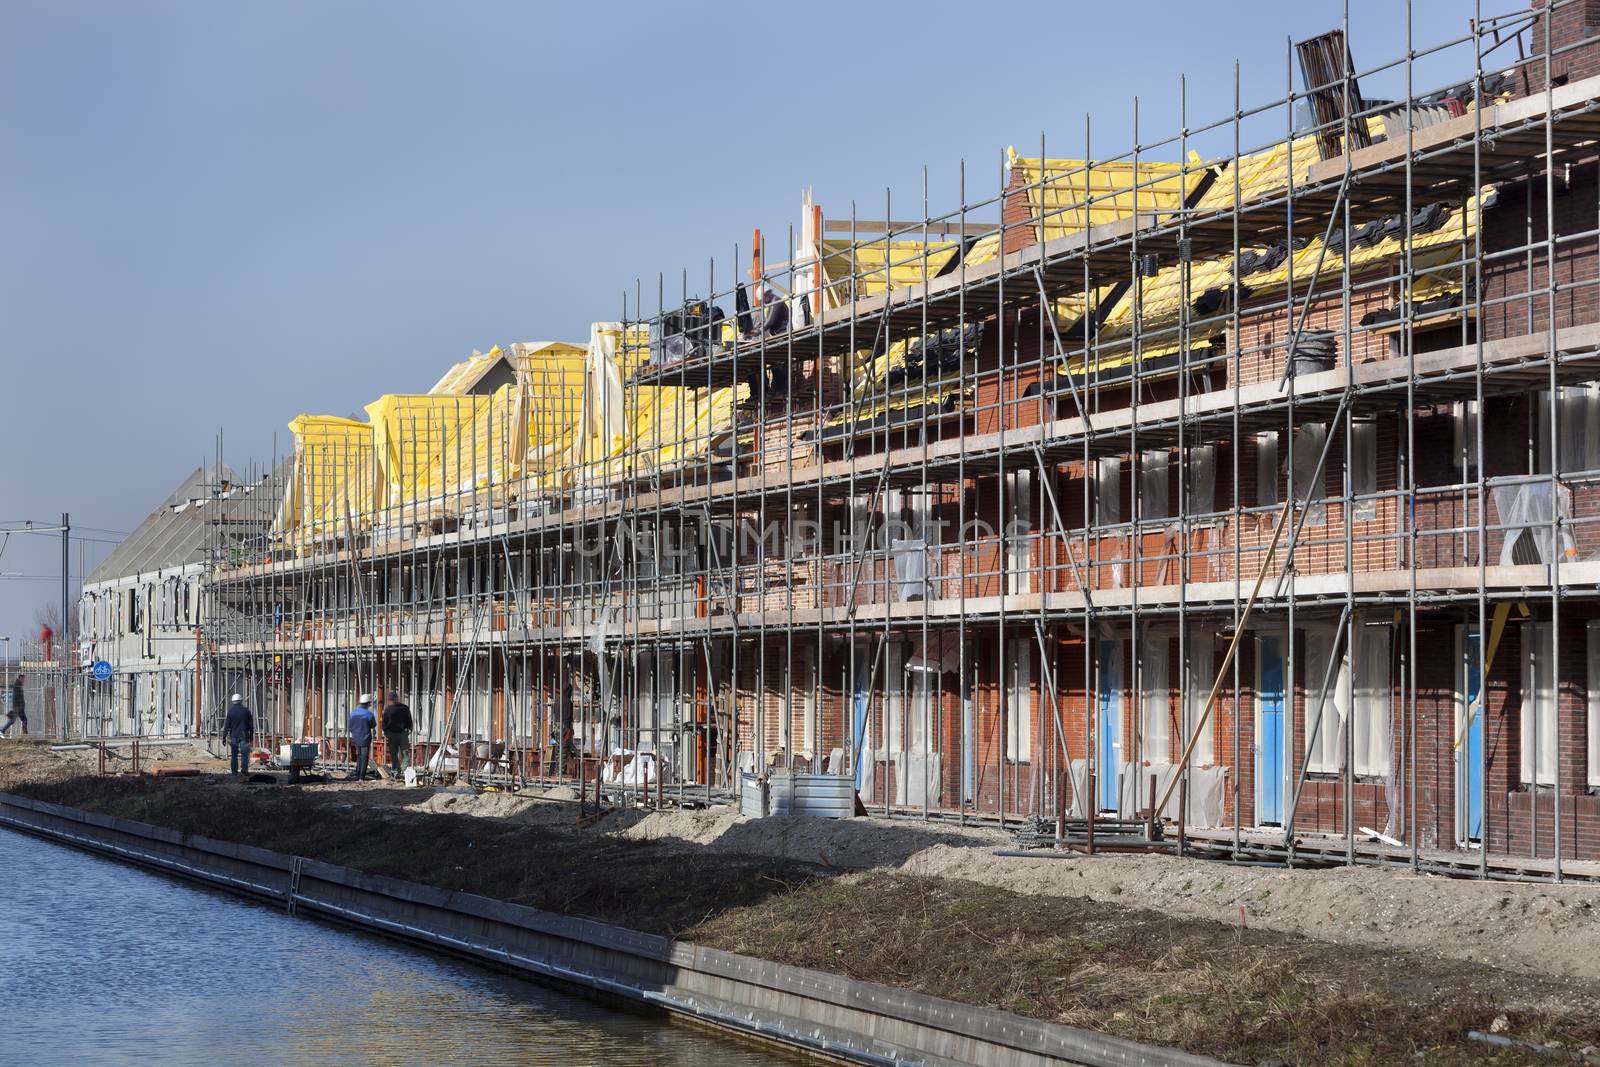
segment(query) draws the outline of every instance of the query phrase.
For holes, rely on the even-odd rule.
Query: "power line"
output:
[[[59,527],[55,529],[36,529],[22,528],[0,529],[0,532],[8,536],[13,533],[20,534],[28,534],[58,538],[61,534]],[[70,540],[115,545],[121,544],[121,539],[86,537],[73,533],[68,535]]]

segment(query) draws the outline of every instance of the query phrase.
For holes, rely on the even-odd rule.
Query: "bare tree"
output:
[[[33,619],[34,625],[33,632],[25,636],[23,647],[38,645],[41,656],[43,651],[40,639],[43,629],[47,627],[52,631],[53,637],[52,655],[62,660],[69,654],[73,644],[77,627],[75,618],[68,619],[68,625],[63,625],[61,617],[61,607],[59,603],[51,602],[41,605],[35,610]]]

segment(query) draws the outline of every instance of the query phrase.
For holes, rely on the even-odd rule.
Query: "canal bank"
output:
[[[1004,1062],[1024,1066],[1070,1063],[1122,1067],[1163,1064],[1200,1065],[1218,1061],[901,990],[679,942],[670,939],[278,853],[12,795],[0,795],[0,825],[283,907],[285,911],[340,922],[546,981],[556,982],[794,1049],[849,1062],[947,1064]]]
[[[96,776],[76,752],[0,743],[0,791],[473,895],[667,937],[677,941],[1238,1063],[1388,1063],[1422,1054],[1428,1064],[1515,1062],[1467,1035],[1496,1025],[1516,1039],[1600,1047],[1600,975],[1552,973],[1559,962],[1583,962],[1593,927],[1595,889],[1455,881],[1400,873],[1280,871],[1158,856],[999,861],[992,832],[921,820],[744,819],[721,811],[616,811],[574,824],[577,806],[550,793],[408,788],[342,781],[296,787],[240,782],[199,761],[199,777]],[[1271,926],[1298,912],[1326,920],[1311,937]],[[1463,943],[1497,950],[1462,959]]]

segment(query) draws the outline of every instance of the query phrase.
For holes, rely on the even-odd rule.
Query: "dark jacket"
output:
[[[382,716],[382,728],[385,733],[395,733],[410,732],[413,728],[413,720],[409,707],[398,700],[386,706]]]
[[[351,743],[358,747],[366,747],[372,743],[374,731],[377,725],[376,718],[370,708],[364,705],[360,705],[350,714],[349,727]]]
[[[11,711],[15,714],[21,715],[25,710],[25,702],[23,681],[20,676],[13,680],[11,691]]]
[[[788,330],[790,316],[788,304],[781,300],[769,306],[764,326],[764,331],[767,336],[775,336],[783,333]]]
[[[232,744],[241,745],[249,743],[253,738],[253,715],[250,709],[242,703],[236,703],[231,705],[227,714],[223,731],[224,738]]]

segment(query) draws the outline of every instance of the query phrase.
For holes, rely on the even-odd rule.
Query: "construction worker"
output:
[[[371,693],[364,693],[360,696],[357,708],[349,715],[349,734],[356,766],[349,778],[359,781],[366,778],[372,743],[377,727],[377,720],[370,706],[373,700]]]
[[[4,735],[14,723],[21,722],[21,734],[27,734],[27,718],[25,712],[25,700],[23,688],[24,675],[19,672],[14,679],[11,686],[10,705],[4,726],[0,726],[0,735]]]
[[[230,774],[248,774],[253,742],[253,713],[243,702],[240,694],[235,693],[231,696],[223,730],[223,736],[230,749]]]
[[[390,701],[382,714],[382,725],[390,769],[396,778],[401,778],[411,762],[410,742],[413,720],[409,707],[400,701],[396,694],[390,693]]]
[[[762,291],[762,305],[766,310],[764,320],[755,327],[753,341],[763,337],[775,340],[790,329],[790,311],[788,302],[782,299],[769,287]],[[765,351],[766,394],[769,399],[782,398],[789,390],[789,366],[785,349],[775,342]],[[753,400],[762,385],[762,375],[759,367],[750,381]]]

